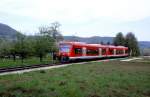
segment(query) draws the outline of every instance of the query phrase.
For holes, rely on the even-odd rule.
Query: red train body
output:
[[[123,46],[118,46],[108,45],[92,44],[88,44],[80,42],[63,42],[59,43],[59,54],[58,52],[57,56],[60,61],[67,61],[79,59],[93,59],[98,58],[113,57],[124,57],[128,56],[128,48]]]

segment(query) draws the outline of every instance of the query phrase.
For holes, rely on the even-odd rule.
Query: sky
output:
[[[150,41],[150,0],[0,0],[0,23],[2,23],[6,24],[23,33],[29,35],[33,35],[38,32],[38,29],[40,26],[49,25],[53,22],[58,21],[61,25],[60,30],[62,34],[68,36],[68,35],[72,35],[84,37],[99,36],[114,36],[119,32],[123,32],[124,36],[125,35],[129,32],[133,32],[138,39],[138,40],[143,41]]]

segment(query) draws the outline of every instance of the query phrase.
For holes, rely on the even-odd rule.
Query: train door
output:
[[[102,48],[99,48],[99,56],[102,56]]]
[[[106,56],[109,56],[109,48],[106,48]]]
[[[123,51],[124,56],[126,53],[124,52],[126,52],[124,48]]]
[[[112,55],[116,55],[116,49],[114,49],[114,54]]]
[[[83,47],[82,50],[83,51],[82,56],[86,56],[86,47]]]

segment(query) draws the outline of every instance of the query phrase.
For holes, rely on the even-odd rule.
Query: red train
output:
[[[128,48],[123,46],[118,46],[108,45],[92,44],[88,44],[80,42],[62,42],[60,43],[59,44],[59,53],[57,54],[57,58],[62,62],[67,62],[71,60],[82,59],[96,59],[101,58],[116,57],[124,57],[128,56]]]

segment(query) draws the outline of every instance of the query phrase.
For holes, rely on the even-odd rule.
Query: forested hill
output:
[[[140,48],[150,48],[150,41],[140,41],[139,44]]]
[[[16,34],[18,33],[16,30],[5,24],[0,23],[0,38],[4,38],[9,39],[11,40],[16,38]]]
[[[113,39],[113,37],[102,37],[98,36],[88,37],[84,37],[70,36],[64,36],[64,38],[65,40],[76,41],[84,42],[89,43],[99,43],[103,42],[105,44],[108,42],[112,43]]]

